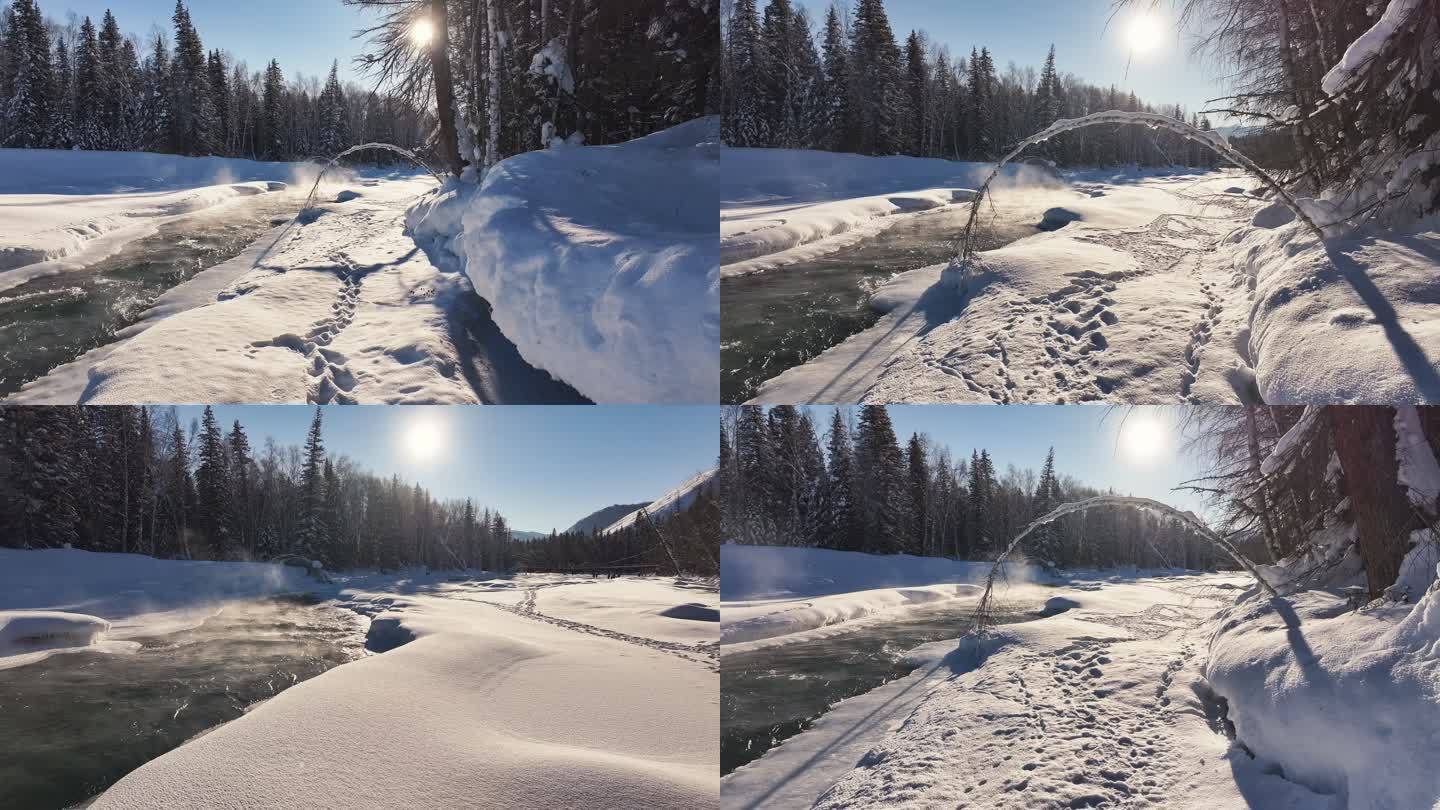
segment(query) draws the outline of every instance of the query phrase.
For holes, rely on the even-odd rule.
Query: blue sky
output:
[[[1166,407],[1138,407],[1112,408],[1096,405],[1027,405],[987,406],[893,405],[888,408],[902,445],[915,432],[926,434],[958,456],[968,457],[973,449],[988,449],[999,475],[1010,464],[1039,472],[1049,448],[1055,447],[1057,471],[1101,489],[1113,487],[1119,494],[1148,497],[1202,514],[1202,500],[1191,494],[1171,491],[1183,481],[1198,476],[1196,460],[1182,450],[1183,441],[1177,425],[1178,409]],[[828,428],[832,408],[811,408],[819,430]]]
[[[353,39],[352,34],[377,16],[336,0],[246,0],[242,2],[222,2],[218,0],[189,0],[186,4],[206,50],[219,48],[248,63],[252,72],[261,69],[272,58],[279,59],[287,78],[299,73],[323,77],[328,74],[332,61],[338,58],[342,76],[371,86],[351,68],[350,61],[361,52],[362,41]],[[90,16],[97,26],[108,7],[124,32],[148,40],[153,25],[165,27],[173,47],[172,17],[175,0],[38,0],[45,16],[63,22],[72,11],[80,17]]]
[[[514,528],[533,531],[562,530],[601,506],[655,500],[694,473],[715,465],[718,450],[719,408],[704,406],[457,406],[364,406],[325,408],[323,436],[328,453],[346,455],[370,471],[418,482],[438,498],[472,498],[505,514]],[[263,450],[266,435],[283,444],[303,445],[314,410],[311,406],[215,406],[216,415],[226,430],[239,418],[257,454]],[[412,451],[416,435],[433,437],[437,445],[432,456]],[[186,429],[203,414],[203,407],[184,406],[177,410]]]
[[[1111,0],[884,0],[895,37],[903,42],[911,29],[925,31],[933,43],[947,45],[952,55],[968,57],[972,47],[989,47],[998,71],[1003,72],[1012,60],[1018,67],[1033,66],[1038,72],[1052,43],[1056,49],[1057,68],[1100,86],[1114,85],[1153,104],[1182,104],[1188,112],[1202,109],[1205,101],[1223,94],[1224,88],[1217,71],[1207,69],[1190,57],[1190,35],[1176,32],[1174,3],[1144,0],[1135,0],[1134,6],[1156,16],[1162,32],[1148,53],[1136,53],[1126,75],[1126,62],[1131,53],[1126,34],[1130,29],[1129,11],[1106,26],[1113,8]],[[831,0],[802,0],[818,30]]]

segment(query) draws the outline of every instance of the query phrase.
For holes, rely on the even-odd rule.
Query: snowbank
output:
[[[575,602],[564,609],[573,617],[562,625],[514,603],[513,595],[540,596],[540,611],[555,594],[603,587],[548,577],[452,582],[443,576],[353,577],[338,583],[337,603],[374,616],[371,638],[379,626],[395,648],[333,669],[282,692],[235,721],[199,737],[129,774],[91,805],[96,808],[212,808],[216,795],[244,807],[660,807],[714,807],[718,766],[718,677],[707,657],[684,645],[619,634],[584,621],[588,609]],[[611,599],[663,600],[661,582],[642,589],[634,580],[604,588]],[[682,602],[693,594],[674,585],[667,601]]]
[[[0,548],[0,669],[29,663],[67,648],[83,647],[104,652],[131,652],[139,645],[112,643],[193,628],[215,613],[226,601],[310,590],[316,583],[298,568],[272,564],[166,560],[135,554],[98,553],[67,549],[21,550]],[[44,650],[16,641],[38,634],[52,637]],[[17,625],[15,611],[24,611]]]
[[[725,276],[752,273],[801,261],[875,235],[893,222],[893,215],[919,212],[971,199],[975,187],[989,174],[990,164],[898,156],[880,157],[806,150],[727,148],[721,150],[722,175],[720,183],[721,235],[720,254]],[[1018,164],[1007,169],[996,187],[1059,186],[1058,179],[1046,167]]]
[[[256,181],[277,181],[292,184],[312,183],[320,170],[316,164],[297,162],[265,162],[234,158],[210,157],[192,157],[142,152],[73,151],[29,149],[0,149],[0,194],[75,195],[106,195],[164,191]]]
[[[1297,222],[1273,228],[1253,227],[1236,232],[1207,264],[1218,272],[1229,272],[1245,280],[1253,292],[1248,350],[1254,360],[1260,394],[1270,404],[1383,402],[1410,403],[1440,402],[1440,280],[1434,269],[1440,262],[1440,232],[1431,221],[1407,231],[1337,236],[1322,243]]]
[[[939,584],[983,582],[990,568],[989,563],[907,555],[880,555],[824,549],[726,544],[721,546],[721,599],[726,602],[820,596],[888,588],[899,588]],[[1008,568],[1012,581],[1030,579],[1037,572],[1025,566],[1013,565]]]
[[[729,645],[766,640],[831,626],[892,610],[961,598],[978,599],[984,587],[974,584],[958,584],[876,589],[813,598],[802,601],[791,600],[740,601],[725,603],[721,628],[721,643]]]
[[[1256,759],[1257,763],[1317,792],[1332,795],[1351,810],[1435,806],[1440,799],[1440,772],[1434,768],[1434,753],[1440,733],[1440,592],[1433,588],[1418,604],[1378,605],[1351,612],[1342,597],[1311,590],[1276,601],[1249,601],[1219,615],[1205,674],[1215,693],[1226,699],[1237,739]]]
[[[624,577],[613,579],[582,581],[571,587],[544,588],[536,593],[536,609],[546,615],[572,621],[578,621],[627,635],[687,644],[714,644],[718,638],[719,614],[718,594],[714,589],[650,577]]]
[[[649,517],[656,519],[662,519],[682,511],[689,507],[703,490],[713,482],[717,469],[711,468],[688,478],[677,487],[643,508]],[[601,534],[607,534],[633,525],[639,518],[640,510],[635,510],[618,519],[603,530]]]
[[[714,190],[719,176],[718,118],[701,118],[651,136],[616,146],[551,149],[516,155],[492,168],[478,188],[455,182],[426,197],[409,211],[408,224],[417,240],[460,257],[477,293],[492,304],[496,323],[529,363],[544,369],[597,402],[713,402],[718,400],[719,293]]]
[[[346,202],[318,204],[304,217],[275,230],[234,259],[203,272],[160,298],[140,322],[106,345],[26,386],[13,400],[26,402],[100,404],[157,402],[473,404],[481,400],[542,402],[561,397],[552,379],[524,365],[488,322],[476,326],[478,308],[463,279],[436,267],[404,232],[404,211],[416,196],[435,185],[428,177],[364,182],[363,195]]]
[[[798,637],[811,638],[815,631],[901,609],[956,599],[978,599],[991,564],[907,555],[879,555],[821,549],[726,544],[721,547],[722,644],[752,648]],[[1030,581],[1040,573],[1026,566],[1016,564],[1007,573],[1012,584]]]

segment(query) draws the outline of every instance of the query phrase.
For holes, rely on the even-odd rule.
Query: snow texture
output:
[[[1332,67],[1324,76],[1321,83],[1322,90],[1332,96],[1340,94],[1362,69],[1366,65],[1381,54],[1390,38],[1405,25],[1407,19],[1420,5],[1420,0],[1389,0],[1384,12],[1375,23],[1348,46],[1339,64]]]
[[[701,403],[718,401],[719,271],[716,249],[715,191],[719,174],[718,118],[702,118],[620,145],[541,150],[512,157],[489,169],[479,186],[455,181],[420,200],[409,212],[408,224],[416,239],[458,256],[477,293],[491,304],[495,321],[528,362],[563,380],[596,402]]]
[[[957,599],[978,600],[982,588],[975,584],[957,584],[875,589],[801,599],[786,599],[755,601],[728,601],[723,603],[724,619],[721,626],[721,641],[729,652],[742,643],[748,650],[757,647],[751,642],[774,640],[906,608]]]
[[[674,489],[642,508],[650,518],[660,520],[682,511],[690,506],[699,494],[713,482],[717,471],[714,467],[691,476]],[[639,519],[641,508],[623,516],[606,527],[601,533],[606,534],[631,526]]]

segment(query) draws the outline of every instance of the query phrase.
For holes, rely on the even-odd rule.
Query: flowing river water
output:
[[[738,652],[721,652],[721,771],[724,775],[754,760],[785,739],[805,731],[837,702],[870,691],[914,670],[902,660],[907,652],[922,644],[960,637],[965,631],[975,605],[974,600],[957,600],[903,610],[892,619],[858,621],[853,628],[821,638],[788,642],[771,647]],[[1037,619],[1039,606],[1002,605],[995,615],[998,625]]]
[[[298,683],[365,655],[365,622],[351,612],[290,598],[231,603],[194,630],[141,639],[142,647],[133,654],[71,653],[55,655],[37,663],[0,671],[0,807],[42,810],[74,807],[87,802],[133,770],[198,735],[237,718],[259,703]]]
[[[273,226],[293,217],[304,202],[304,192],[293,190],[249,197],[161,224],[156,234],[130,242],[113,255],[80,269],[41,277],[0,292],[0,398],[13,393],[31,381],[97,347],[110,343],[117,332],[136,322],[161,294],[208,268],[238,254]]]
[[[954,254],[956,238],[963,230],[970,212],[967,203],[901,217],[877,236],[820,257],[754,274],[721,278],[721,334],[722,402],[743,402],[755,396],[761,384],[873,325],[878,318],[867,303],[875,290],[901,272],[947,262]],[[977,249],[990,250],[1038,232],[1034,212],[1026,209],[983,218]]]

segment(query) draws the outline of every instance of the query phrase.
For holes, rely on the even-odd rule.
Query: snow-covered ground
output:
[[[461,275],[434,266],[405,231],[405,209],[435,182],[427,176],[361,179],[341,187],[326,184],[327,193],[316,206],[292,222],[277,227],[237,257],[206,270],[163,295],[141,319],[109,343],[25,386],[11,401],[26,403],[244,402],[249,403],[382,403],[386,404],[575,401],[576,394],[524,364],[481,312],[483,307]]]
[[[0,281],[0,292],[37,277],[75,270],[113,253],[131,241],[155,233],[158,226],[182,216],[256,195],[312,184],[319,168],[303,163],[270,163],[228,158],[195,158],[147,153],[81,152],[0,148]]]
[[[716,249],[716,191],[720,170],[717,117],[699,119],[617,146],[558,148],[527,153],[504,160],[489,171],[479,186],[457,181],[428,196],[411,210],[408,221],[416,237],[442,263],[464,270],[478,293],[493,305],[495,321],[529,363],[552,374],[596,402],[711,403],[718,401],[719,271]]]
[[[1047,231],[983,253],[961,286],[938,265],[902,273],[873,295],[870,306],[883,315],[873,327],[764,383],[755,402],[935,402],[988,403],[1111,401],[1133,403],[1440,401],[1440,281],[1432,270],[1440,260],[1440,237],[1429,220],[1402,232],[1353,233],[1335,226],[1323,245],[1286,207],[1257,199],[1255,179],[1235,169],[1215,172],[1086,170],[1069,174],[1067,186],[1032,184],[997,189],[992,200],[1001,217],[1034,217]],[[741,160],[727,170],[727,185],[751,194],[756,202],[722,208],[722,253],[767,241],[769,233],[790,250],[725,266],[726,274],[782,265],[860,238],[883,238],[875,195],[834,203],[830,167],[797,160],[797,175],[769,179],[770,162]],[[933,187],[956,172],[914,164],[921,177],[902,177],[893,189]],[[882,172],[896,158],[835,157],[863,179]],[[1312,218],[1326,225],[1340,217],[1324,201],[1302,201]],[[852,202],[852,223],[829,216]],[[808,238],[854,227],[856,231],[806,244]]]
[[[134,556],[71,552],[0,551],[0,590],[7,608],[94,610],[145,635],[167,631],[167,624],[150,624],[143,607],[152,594],[167,607],[202,615],[227,599],[284,591],[307,591],[371,619],[369,645],[389,651],[335,668],[285,691],[233,721],[163,755],[123,778],[91,806],[99,808],[212,807],[217,795],[236,806],[375,807],[714,807],[718,766],[717,593],[703,582],[646,578],[598,580],[543,575],[502,578],[448,574],[348,575],[324,585],[284,566],[158,561]],[[22,592],[7,586],[31,582]]]
[[[726,148],[721,153],[720,212],[720,251],[723,275],[730,276],[760,272],[811,259],[879,235],[902,216],[969,200],[991,168],[986,164],[900,156],[874,157],[805,150]],[[1058,182],[1047,169],[1022,164],[1008,169],[995,188],[1058,186]]]
[[[1252,581],[1238,575],[1177,573],[1151,577],[1141,573],[1078,574],[1048,589],[1047,618],[995,628],[985,640],[941,641],[910,651],[913,674],[837,705],[805,731],[723,778],[721,785],[723,807],[1024,807],[1149,806],[1187,808],[1431,808],[1440,798],[1440,777],[1427,763],[1440,733],[1440,591],[1433,590],[1418,603],[1348,611],[1341,597],[1314,591],[1270,601],[1258,596]]]

